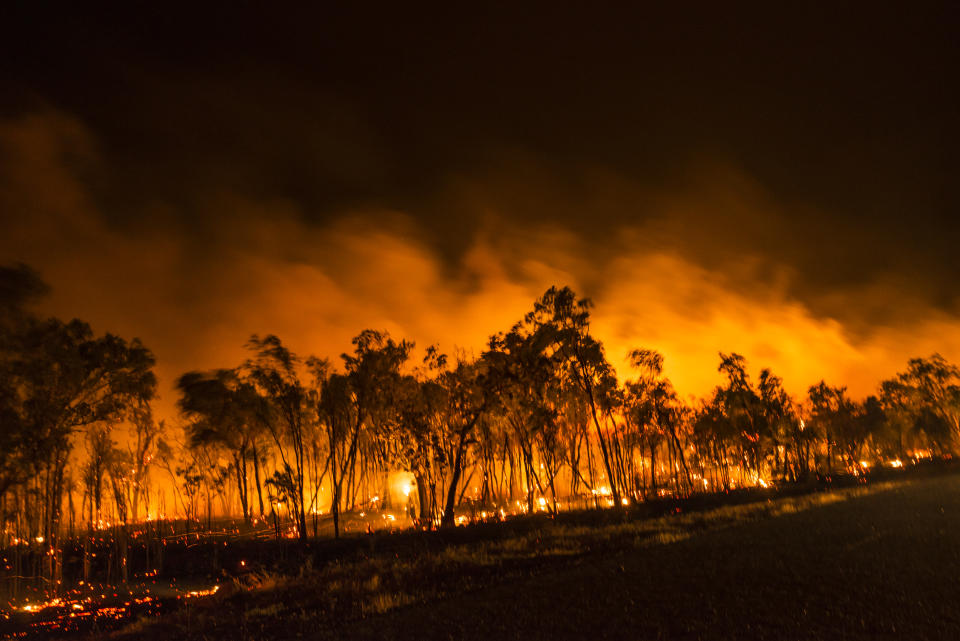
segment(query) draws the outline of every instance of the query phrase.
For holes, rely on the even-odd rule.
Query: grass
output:
[[[807,500],[771,501],[767,506],[723,508],[704,515],[705,526],[688,521],[688,527],[664,528],[652,539],[579,558],[570,563],[512,581],[506,581],[347,624],[337,631],[345,639],[561,639],[565,638],[794,639],[960,639],[960,618],[955,599],[960,587],[960,477],[950,476],[815,496]],[[666,546],[656,542],[660,534],[679,538]]]
[[[929,480],[893,481],[797,496],[754,496],[751,502],[692,510],[680,503],[665,514],[650,517],[651,506],[625,512],[591,512],[563,515],[555,520],[529,517],[500,524],[481,524],[452,533],[373,536],[357,545],[356,553],[323,564],[322,559],[305,563],[296,575],[263,570],[245,575],[214,597],[148,625],[142,622],[112,635],[116,639],[196,639],[219,638],[266,639],[306,636],[312,638],[391,635],[397,638],[428,638],[436,607],[443,606],[450,620],[479,617],[475,628],[457,628],[457,636],[465,636],[497,618],[486,606],[493,602],[506,611],[535,594],[567,591],[585,581],[583,574],[600,578],[597,591],[604,587],[602,568],[611,576],[623,575],[637,559],[656,559],[687,546],[697,554],[711,556],[711,544],[730,545],[729,534],[737,532],[744,543],[758,548],[771,543],[762,536],[780,537],[786,546],[815,553],[815,542],[794,540],[801,531],[759,535],[753,531],[765,523],[811,518],[819,526],[824,514],[840,514],[872,497],[893,495],[902,488],[947,485],[956,491],[960,486],[957,476]],[[868,531],[866,538],[857,536],[842,542],[848,553],[875,547]],[[756,567],[749,555],[736,561],[747,568]],[[676,590],[675,599],[684,600],[697,595]],[[552,610],[550,600],[540,606],[546,611]],[[488,633],[502,637],[503,630],[495,629]],[[675,563],[678,573],[688,560]],[[438,638],[446,638],[441,624]],[[611,567],[609,559],[621,559]],[[699,619],[694,611],[686,615]],[[762,583],[752,588],[766,589]]]

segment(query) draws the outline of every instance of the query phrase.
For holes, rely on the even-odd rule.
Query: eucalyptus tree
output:
[[[858,405],[853,423],[853,429],[847,442],[850,453],[856,463],[860,460],[862,449],[868,441],[875,442],[882,438],[888,420],[879,397],[871,395]]]
[[[310,429],[310,423],[316,416],[315,408],[311,407],[311,395],[309,389],[300,379],[301,360],[274,335],[263,337],[253,335],[246,346],[254,354],[244,364],[241,369],[242,374],[253,387],[259,397],[256,401],[256,415],[275,443],[283,466],[273,478],[289,489],[290,506],[297,525],[298,538],[303,542],[307,537],[305,490],[306,442]]]
[[[484,505],[497,505],[512,500],[509,489],[510,478],[506,470],[514,464],[513,448],[511,441],[511,430],[504,417],[489,413],[478,422],[474,448],[476,465],[479,466],[481,475],[480,502]]]
[[[556,513],[559,509],[557,485],[557,480],[566,462],[566,449],[563,437],[563,429],[560,417],[559,405],[556,397],[562,393],[558,388],[552,388],[551,392],[554,398],[544,412],[542,420],[538,421],[539,425],[536,442],[539,455],[539,471],[541,469],[546,481],[541,480],[541,488],[544,484],[549,488],[552,505],[552,512]]]
[[[316,414],[316,418],[308,423],[309,430],[306,436],[308,472],[310,480],[310,498],[305,507],[309,506],[309,511],[313,517],[314,538],[319,535],[319,519],[321,512],[321,494],[326,476],[330,470],[330,454],[323,427],[319,419],[320,415],[319,409],[321,384],[323,373],[314,373],[313,367],[315,359],[311,357],[306,360],[307,370],[314,377],[308,393],[308,404]],[[255,473],[260,468],[255,466]]]
[[[401,381],[401,370],[408,360],[413,343],[405,340],[395,341],[388,333],[367,329],[353,339],[354,353],[341,355],[356,409],[355,419],[358,425],[363,425],[365,429],[356,428],[355,433],[362,438],[355,442],[350,456],[351,476],[356,468],[360,477],[372,472],[371,465],[383,467],[394,454],[381,447],[367,448],[364,457],[356,467],[357,443],[363,442],[386,446],[395,444],[393,431],[397,424],[397,407],[398,387]],[[355,499],[356,491],[352,483],[349,498]]]
[[[734,428],[724,409],[722,389],[716,388],[712,396],[702,400],[693,414],[691,439],[695,448],[697,462],[702,478],[707,479],[712,470],[712,487],[728,490],[731,485],[728,450],[734,440],[733,436]]]
[[[738,448],[740,455],[741,467],[752,467],[758,478],[762,475],[763,449],[763,440],[767,433],[763,402],[760,396],[755,389],[746,370],[746,360],[742,355],[735,353],[728,354],[720,353],[721,362],[717,370],[727,377],[726,385],[720,389],[725,410],[734,427],[739,438]]]
[[[12,374],[10,364],[0,360],[0,505],[5,505],[4,498],[8,490],[25,482],[30,476],[29,464],[30,460],[29,444],[32,437],[24,414],[18,386]]]
[[[150,402],[155,388],[152,354],[137,340],[129,342],[110,334],[97,337],[87,323],[77,320],[40,319],[28,311],[27,304],[47,291],[47,287],[31,269],[21,266],[0,268],[0,497],[12,486],[32,485],[37,503],[28,509],[36,519],[39,534],[55,549],[60,522],[66,474],[76,435],[88,426],[122,420],[134,404]]]
[[[808,396],[812,411],[812,417],[824,440],[826,448],[826,472],[830,475],[833,471],[833,460],[836,447],[843,442],[844,434],[849,431],[853,420],[855,408],[854,403],[846,396],[846,387],[833,387],[828,385],[822,379],[818,384],[811,386],[808,391]],[[850,464],[848,452],[845,447],[840,453]],[[856,465],[856,461],[851,464]]]
[[[321,389],[317,406],[318,420],[325,434],[329,453],[328,464],[330,471],[331,495],[331,505],[330,510],[334,527],[334,535],[337,539],[340,534],[341,488],[347,473],[359,435],[361,424],[355,417],[356,411],[348,380],[343,374],[329,373],[328,364],[324,361],[314,360],[309,363],[314,373],[316,383]]]
[[[628,355],[631,364],[638,372],[638,377],[625,385],[624,410],[625,418],[641,442],[645,442],[649,447],[651,488],[654,493],[657,489],[656,474],[656,453],[661,442],[666,441],[668,445],[668,454],[677,460],[671,465],[677,492],[681,491],[681,484],[677,474],[678,468],[682,469],[686,491],[690,491],[692,487],[689,468],[685,452],[685,446],[679,434],[683,416],[683,410],[671,383],[663,374],[663,357],[658,351],[647,349],[634,349]]]
[[[561,441],[566,464],[571,473],[569,491],[572,497],[581,494],[581,485],[593,494],[595,490],[593,468],[593,455],[589,435],[589,410],[584,394],[580,388],[572,385],[563,385],[562,395],[558,403],[559,408],[557,418],[559,429],[559,437]],[[587,462],[589,480],[583,477],[582,466],[584,457]]]
[[[120,580],[125,584],[129,579],[129,533],[128,529],[133,486],[135,480],[133,476],[134,466],[128,451],[115,447],[110,456],[107,467],[114,504],[116,519],[114,523],[114,542],[115,548],[111,552],[110,565],[117,568]]]
[[[482,418],[488,411],[494,399],[494,393],[491,387],[491,378],[488,373],[489,366],[484,358],[472,361],[460,359],[453,368],[439,375],[439,382],[445,388],[443,413],[445,427],[444,434],[449,436],[447,452],[447,463],[450,469],[450,474],[441,519],[441,526],[448,527],[455,523],[455,509],[459,497],[458,490],[464,469],[467,449],[475,429]]]
[[[192,466],[192,458],[190,449],[178,443],[173,443],[166,437],[160,437],[157,442],[157,465],[167,472],[173,492],[174,503],[173,513],[177,513],[177,504],[182,510],[188,524],[191,519],[191,504],[189,500],[189,494],[186,490],[186,480],[182,472]],[[199,488],[199,478],[197,482]]]
[[[37,507],[37,512],[43,515],[42,536],[56,549],[61,512],[65,472],[77,433],[94,424],[113,423],[123,420],[134,405],[149,402],[154,393],[156,382],[152,369],[154,362],[152,354],[136,339],[130,342],[111,334],[95,337],[89,325],[77,319],[67,323],[51,319],[32,323],[23,336],[23,350],[13,367],[20,397],[21,418],[27,428],[21,447],[31,462],[34,479],[41,483],[42,504]]]
[[[885,414],[877,397],[869,396],[861,404],[846,397],[844,388],[836,388],[838,392],[837,405],[833,419],[833,433],[837,447],[849,470],[859,470],[864,448],[873,437],[879,434],[886,419]]]
[[[433,349],[427,349],[428,378],[418,385],[400,373],[414,344],[407,341],[396,342],[385,332],[366,330],[354,338],[355,353],[343,355],[346,374],[333,374],[327,377],[321,395],[321,421],[326,424],[330,440],[335,532],[344,482],[354,470],[359,440],[363,431],[369,429],[375,432],[391,422],[413,446],[406,453],[415,470],[421,502],[421,515],[432,514],[438,509],[436,488],[445,494],[440,523],[445,526],[453,524],[459,488],[472,435],[491,399],[486,386],[486,366],[479,362],[460,359],[452,369],[447,367],[446,357]],[[430,496],[430,505],[425,504],[424,496]],[[422,485],[431,485],[428,493]]]
[[[176,476],[183,491],[183,504],[185,516],[186,529],[188,534],[193,523],[199,523],[199,496],[204,480],[204,470],[202,464],[194,457],[187,457],[182,460],[181,464],[176,467]]]
[[[911,387],[898,378],[881,381],[879,396],[879,400],[886,419],[879,444],[882,454],[894,458],[903,459],[906,455],[906,447],[921,436],[914,406],[914,400],[915,396]]]
[[[98,425],[86,432],[86,461],[83,472],[88,511],[88,523],[91,530],[102,520],[103,500],[103,484],[116,451],[109,426],[105,425]]]
[[[150,405],[146,403],[134,404],[129,419],[132,426],[132,433],[128,445],[128,451],[132,464],[133,481],[132,479],[133,494],[131,500],[131,513],[134,521],[139,520],[141,505],[149,514],[149,486],[150,470],[156,455],[157,444],[165,431],[165,421],[155,421]]]
[[[905,386],[916,421],[923,424],[935,439],[944,442],[943,436],[949,436],[955,452],[960,444],[960,368],[950,363],[939,354],[934,354],[926,358],[914,358],[909,360],[907,370],[897,376],[897,380]],[[947,431],[946,435],[935,433],[943,430]]]
[[[928,448],[941,453],[950,449],[949,444],[954,438],[955,431],[950,417],[953,394],[954,367],[947,363],[940,356],[936,355],[930,359],[912,359],[908,364],[908,370],[881,382],[879,399],[887,420],[883,432],[887,444],[886,450],[892,456],[902,459],[906,457],[908,449]]]
[[[565,375],[585,396],[599,445],[614,501],[619,505],[621,493],[613,460],[614,454],[599,420],[602,414],[613,409],[618,388],[616,376],[613,368],[606,358],[602,344],[590,334],[590,311],[593,302],[586,298],[580,298],[568,287],[561,288],[551,287],[534,304],[534,309],[526,315],[523,322],[535,331],[541,328],[548,330],[552,341],[551,349],[555,351]]]
[[[553,349],[555,342],[554,327],[544,324],[530,325],[520,322],[507,332],[496,335],[490,339],[490,348],[482,357],[488,365],[488,376],[496,392],[496,410],[509,425],[523,456],[523,464],[527,482],[526,493],[528,510],[533,510],[534,488],[542,496],[546,494],[545,485],[551,489],[552,511],[556,511],[556,492],[554,482],[560,463],[558,407],[562,392],[560,388],[562,360],[558,351]],[[542,480],[539,470],[543,470],[548,477]]]
[[[128,524],[132,517],[132,503],[135,482],[133,461],[128,450],[115,446],[110,456],[107,469],[114,505],[114,512],[117,524]]]
[[[779,473],[781,477],[796,479],[803,474],[803,444],[796,404],[784,388],[782,379],[772,373],[768,367],[760,371],[757,393],[759,397],[764,426],[763,435],[771,441],[771,454],[774,460],[773,469],[775,474]]]
[[[828,447],[835,446],[848,470],[859,470],[864,446],[875,435],[879,434],[886,420],[885,414],[879,399],[873,396],[868,397],[863,403],[857,403],[847,396],[845,387],[831,387],[822,382],[810,388],[810,398],[814,416],[829,433]]]
[[[394,395],[394,403],[397,415],[397,431],[396,448],[397,466],[413,474],[416,483],[419,502],[419,513],[422,519],[433,512],[429,503],[428,487],[434,460],[435,442],[437,434],[430,421],[431,414],[426,393],[427,382],[419,380],[414,375],[406,375],[399,380]]]
[[[385,332],[368,333],[369,343],[344,361],[354,394],[365,396],[364,426],[361,436],[361,445],[356,466],[358,475],[353,488],[370,488],[379,499],[378,504],[384,509],[391,507],[390,475],[392,471],[407,469],[406,440],[408,436],[405,421],[413,417],[403,415],[404,410],[412,410],[408,403],[412,401],[424,411],[429,411],[429,407],[423,407],[422,388],[414,376],[403,372],[408,366],[409,355],[415,344],[408,341],[395,341]]]
[[[359,448],[364,429],[383,425],[386,415],[397,411],[390,403],[394,390],[401,380],[401,371],[414,344],[404,340],[397,342],[386,333],[367,329],[353,339],[354,350],[352,354],[342,354],[345,373],[330,373],[329,363],[321,359],[309,359],[308,364],[314,375],[315,386],[320,389],[316,414],[326,434],[329,450],[331,493],[331,513],[333,517],[335,536],[340,536],[339,518],[343,506],[344,498],[351,502],[354,497],[352,488],[356,470]]]
[[[186,429],[191,447],[221,446],[231,456],[238,495],[244,520],[250,522],[248,462],[254,450],[254,443],[259,426],[258,413],[262,400],[258,395],[253,383],[242,378],[236,369],[221,369],[210,372],[190,372],[181,376],[176,384],[180,394],[178,407],[187,421]]]
[[[24,264],[9,266],[0,266],[0,505],[5,505],[4,497],[10,488],[23,484],[30,476],[31,453],[29,443],[33,436],[25,414],[24,397],[18,377],[18,371],[23,365],[25,345],[24,341],[31,328],[37,321],[28,309],[29,304],[45,295],[49,289],[36,272]],[[0,514],[0,522],[5,522],[4,514]]]
[[[424,525],[433,524],[438,516],[438,486],[443,490],[446,465],[444,442],[446,434],[445,410],[448,405],[448,391],[440,379],[447,370],[447,357],[431,345],[424,358],[424,367],[420,376],[409,375],[402,377],[397,387],[396,404],[401,438],[399,453],[403,462],[403,467],[413,474],[417,488],[419,522]]]

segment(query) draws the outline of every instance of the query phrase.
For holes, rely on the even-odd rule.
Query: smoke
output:
[[[770,366],[796,395],[822,378],[862,396],[903,366],[907,358],[939,351],[952,360],[960,358],[960,321],[924,298],[923,289],[881,273],[828,287],[807,274],[818,253],[795,238],[806,219],[793,206],[775,203],[744,173],[718,163],[698,167],[674,189],[661,192],[597,171],[574,182],[555,182],[516,156],[495,173],[453,177],[427,206],[470,221],[468,225],[430,223],[437,218],[379,207],[334,212],[318,224],[298,201],[246,197],[215,188],[197,195],[192,219],[171,211],[160,192],[134,211],[109,211],[94,194],[109,161],[92,133],[70,116],[49,110],[0,123],[0,260],[25,262],[38,270],[53,288],[41,312],[88,320],[96,331],[141,338],[156,354],[161,385],[160,414],[174,417],[173,380],[187,370],[237,365],[245,356],[243,345],[252,333],[276,333],[298,353],[334,357],[350,349],[350,339],[364,328],[384,329],[425,346],[479,353],[490,334],[510,328],[549,285],[569,285],[595,302],[593,328],[622,377],[629,377],[625,356],[632,347],[654,347],[665,355],[667,372],[682,395],[703,395],[718,383],[718,350],[744,353],[753,371]]]

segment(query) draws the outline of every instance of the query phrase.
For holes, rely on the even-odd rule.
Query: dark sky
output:
[[[506,281],[520,280],[528,245],[562,236],[561,259],[535,259],[572,277],[592,296],[611,299],[602,282],[624,257],[666,251],[741,296],[761,288],[786,306],[800,306],[813,322],[841,322],[848,336],[923,321],[933,314],[951,323],[957,310],[958,235],[956,66],[959,22],[957,4],[893,3],[692,3],[670,8],[596,5],[569,12],[547,4],[518,6],[451,3],[445,10],[419,10],[409,3],[314,3],[312,10],[231,2],[183,9],[168,3],[66,11],[54,3],[20,2],[5,10],[3,48],[4,189],[0,222],[17,231],[3,258],[32,261],[49,276],[67,272],[52,255],[59,244],[30,238],[25,216],[97,227],[100,237],[70,259],[75,266],[107,244],[132,239],[173,246],[151,277],[171,303],[192,311],[197,292],[182,292],[187,266],[225,260],[254,243],[256,256],[307,265],[317,262],[281,238],[264,251],[261,236],[230,231],[235,227],[268,225],[275,213],[306,234],[373,217],[436,259],[448,287],[480,289],[469,258],[478,245],[496,247]],[[24,195],[43,188],[52,175],[69,182],[72,195],[48,205]],[[227,277],[211,277],[207,269],[198,280],[230,291]],[[83,210],[81,223],[57,208]],[[337,283],[340,272],[327,266],[324,274]],[[73,286],[52,281],[55,292]]]

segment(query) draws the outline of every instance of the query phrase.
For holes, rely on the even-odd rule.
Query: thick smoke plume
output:
[[[595,301],[594,329],[622,377],[628,377],[626,350],[644,345],[664,352],[667,372],[682,395],[705,395],[719,380],[717,350],[743,352],[754,370],[769,365],[797,395],[822,378],[862,396],[903,366],[907,358],[939,351],[952,360],[960,357],[960,322],[925,300],[921,284],[896,282],[876,273],[865,283],[820,287],[808,276],[818,248],[793,245],[788,235],[798,233],[797,212],[771,202],[743,173],[713,165],[682,189],[658,194],[599,172],[573,189],[555,188],[536,170],[453,177],[431,205],[470,219],[458,238],[445,238],[414,212],[374,208],[334,212],[316,223],[297,201],[248,198],[215,189],[197,195],[190,217],[171,210],[159,193],[137,211],[117,212],[104,205],[93,189],[107,161],[90,131],[66,114],[45,112],[0,123],[0,258],[6,263],[21,261],[37,268],[53,289],[41,312],[87,320],[98,330],[139,337],[156,353],[161,384],[161,414],[173,415],[172,381],[185,370],[237,365],[244,357],[243,345],[251,333],[276,333],[298,353],[333,357],[350,348],[350,339],[363,328],[376,328],[451,352],[460,349],[479,354],[490,334],[510,327],[549,285],[566,284]],[[582,210],[581,229],[550,219],[551,208]],[[592,229],[591,216],[620,211],[613,223]],[[444,241],[460,249],[444,252]]]

